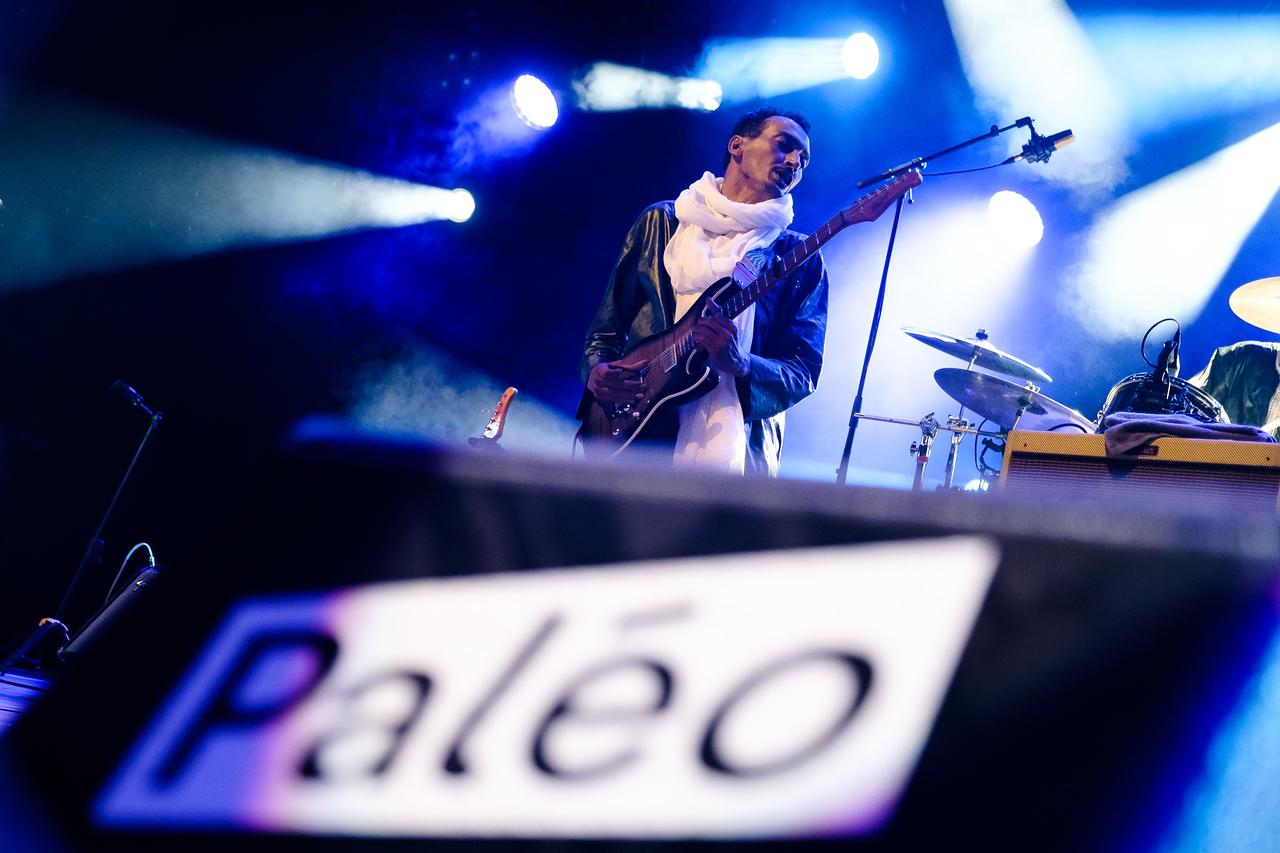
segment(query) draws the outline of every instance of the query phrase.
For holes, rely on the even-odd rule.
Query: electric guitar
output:
[[[922,182],[919,171],[911,170],[863,197],[832,218],[784,256],[760,270],[756,264],[740,262],[732,275],[713,283],[671,328],[647,337],[612,365],[629,371],[643,381],[642,398],[622,405],[592,400],[578,433],[588,457],[607,458],[619,455],[634,444],[652,438],[675,409],[710,392],[719,382],[719,374],[708,365],[707,353],[696,346],[691,330],[700,318],[717,312],[732,319],[785,279],[836,234],[851,224],[874,221],[897,199]]]
[[[501,450],[497,442],[501,438],[505,425],[506,416],[512,401],[519,391],[514,387],[508,387],[501,396],[486,427],[480,436],[470,437],[468,441],[472,447],[482,450]]]

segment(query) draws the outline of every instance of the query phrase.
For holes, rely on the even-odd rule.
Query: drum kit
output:
[[[933,376],[940,388],[961,406],[959,414],[947,417],[946,423],[939,423],[932,413],[917,421],[857,413],[856,418],[914,426],[921,430],[921,439],[910,446],[917,463],[913,488],[921,489],[934,440],[940,431],[951,432],[950,448],[941,489],[952,488],[958,448],[966,435],[974,435],[988,450],[1001,450],[1008,433],[1016,429],[1044,431],[1072,431],[1084,434],[1102,432],[1107,416],[1118,413],[1138,413],[1154,415],[1184,415],[1206,423],[1230,423],[1222,405],[1206,392],[1176,377],[1176,343],[1171,363],[1169,341],[1154,372],[1126,376],[1111,389],[1095,421],[1042,393],[1040,387],[1053,381],[1045,371],[989,343],[987,331],[979,329],[973,337],[961,338],[906,326],[901,330],[913,339],[966,362],[966,368],[941,368]],[[1230,297],[1230,308],[1244,321],[1269,332],[1280,333],[1280,276],[1255,280],[1236,289]],[[979,456],[979,469],[984,481],[999,470],[984,464]],[[966,409],[985,419],[979,426],[964,417]],[[995,424],[999,429],[985,430],[986,424]]]
[[[916,465],[913,489],[921,490],[933,442],[940,430],[952,433],[942,488],[952,488],[959,446],[967,434],[982,437],[984,446],[990,449],[998,448],[990,439],[1002,440],[1013,429],[1094,431],[1094,424],[1078,412],[1041,393],[1041,386],[1053,380],[1045,371],[991,344],[987,332],[980,328],[972,338],[961,338],[905,326],[902,331],[917,341],[967,362],[966,368],[943,368],[935,371],[934,378],[942,390],[961,405],[959,414],[948,416],[945,424],[937,422],[932,413],[917,421],[857,413],[856,417],[868,420],[917,426],[921,431],[921,439],[910,446]],[[967,409],[998,426],[999,430],[989,431],[963,417]],[[991,374],[997,373],[1023,380],[1022,385]],[[993,373],[979,372],[976,367]]]

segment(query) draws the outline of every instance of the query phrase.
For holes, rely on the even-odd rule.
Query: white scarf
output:
[[[789,194],[752,205],[729,200],[720,192],[721,181],[708,172],[679,195],[674,208],[679,225],[664,251],[664,261],[676,295],[676,317],[681,317],[710,284],[733,273],[736,264],[752,249],[770,246],[793,219],[792,200]],[[733,376],[723,375],[718,386],[700,399],[679,409],[680,421],[674,456],[676,465],[693,464],[739,474],[745,470],[746,448],[746,427]],[[751,345],[755,308],[754,304],[735,318],[738,348],[747,353]]]

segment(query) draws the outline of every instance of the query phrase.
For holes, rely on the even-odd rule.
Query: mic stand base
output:
[[[67,626],[56,618],[47,617],[40,620],[35,630],[23,641],[21,645],[0,664],[0,673],[17,669],[32,672],[46,672],[56,667],[60,653],[70,641],[70,636]]]

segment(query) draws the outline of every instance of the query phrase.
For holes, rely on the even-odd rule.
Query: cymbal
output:
[[[1256,327],[1275,333],[1280,333],[1280,275],[1256,280],[1242,285],[1233,291],[1229,298],[1230,308],[1239,318]]]
[[[986,333],[980,329],[976,337],[963,339],[910,327],[902,327],[902,331],[919,341],[983,369],[1044,383],[1052,382],[1052,378],[1041,369],[998,348],[986,341]]]
[[[1013,427],[1020,405],[1026,400],[1026,409],[1017,424],[1018,429],[1094,433],[1094,424],[1078,412],[1044,395],[998,377],[958,368],[942,368],[933,373],[938,384],[951,398],[986,418],[996,422],[1006,430]]]

